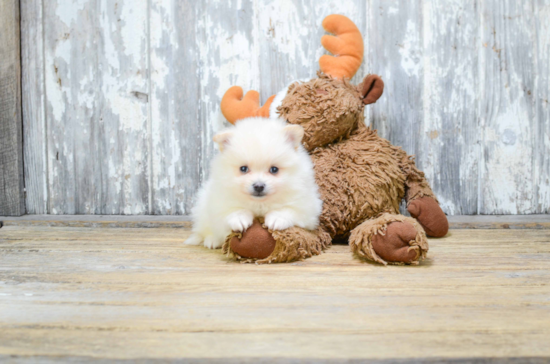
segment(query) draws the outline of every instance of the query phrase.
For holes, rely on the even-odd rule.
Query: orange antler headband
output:
[[[226,91],[221,101],[221,110],[224,116],[231,124],[235,124],[236,121],[249,117],[259,116],[260,117],[269,117],[269,109],[272,102],[276,95],[271,96],[262,107],[260,107],[259,94],[257,91],[248,91],[243,99],[243,91],[241,87],[237,86],[233,86]]]
[[[325,55],[321,56],[319,60],[320,69],[326,74],[339,79],[345,78],[350,79],[358,70],[362,62],[364,49],[362,37],[360,32],[356,25],[348,18],[342,15],[329,15],[324,19],[322,24],[324,29],[328,32],[336,36],[325,35],[321,38],[321,42],[324,48],[335,56]]]

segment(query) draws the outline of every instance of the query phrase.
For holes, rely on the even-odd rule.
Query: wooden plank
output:
[[[477,92],[478,75],[477,74],[479,42],[478,8],[475,2],[442,0],[422,3],[423,28],[422,39],[424,52],[423,61],[424,72],[422,104],[416,106],[423,109],[423,117],[418,136],[420,148],[417,152],[417,163],[424,171],[444,211],[452,215],[476,214],[478,210],[479,148],[479,130],[477,118],[479,96]]]
[[[466,215],[448,216],[449,222],[453,229],[541,229],[550,229],[550,215],[476,215],[472,216]]]
[[[23,172],[21,102],[21,86],[19,0],[1,0],[0,5],[0,215],[21,215],[25,213]]]
[[[167,215],[174,214],[189,214],[200,181],[202,148],[201,134],[204,124],[200,121],[199,52],[196,37],[198,2],[190,1],[163,0],[151,2],[150,21],[151,107],[151,128],[152,156],[151,213]]]
[[[44,6],[45,60],[45,79],[47,99],[48,160],[50,213],[115,214],[142,214],[148,212],[149,181],[148,140],[147,126],[148,118],[148,8],[146,2],[138,3],[111,0],[105,1],[87,0],[79,2],[67,2],[53,1]]]
[[[422,107],[423,88],[422,83],[424,72],[422,61],[423,54],[422,41],[422,10],[420,1],[413,1],[404,3],[396,0],[388,1],[373,0],[368,9],[367,19],[368,29],[366,37],[369,47],[365,56],[371,72],[381,76],[385,84],[384,96],[374,105],[370,109],[370,114],[371,125],[377,130],[381,136],[402,147],[408,154],[415,154],[421,152],[424,146],[420,145],[419,135],[423,124],[424,111]]]
[[[550,21],[550,1],[546,0],[534,1],[535,39],[535,43],[537,59],[536,80],[535,104],[537,109],[537,117],[533,139],[534,161],[533,159],[535,187],[534,198],[535,207],[534,208],[537,213],[550,213],[550,158],[547,157],[550,155]]]
[[[87,227],[102,228],[106,227],[113,228],[155,228],[162,227],[191,229],[191,220],[189,216],[174,216],[164,215],[160,216],[144,215],[131,215],[127,216],[121,215],[109,215],[105,216],[99,215],[27,215],[18,218],[6,217],[0,217],[0,220],[7,226],[36,226],[65,227]]]
[[[485,0],[480,2],[481,21],[480,84],[479,95],[483,96],[480,103],[480,122],[482,127],[483,149],[481,158],[480,203],[479,214],[526,214],[538,212],[534,191],[536,187],[534,177],[536,167],[533,162],[536,152],[533,148],[533,138],[537,120],[537,111],[535,107],[535,81],[536,77],[535,58],[535,23],[533,3]]]
[[[26,213],[31,214],[43,214],[48,213],[48,174],[47,143],[48,137],[45,110],[44,49],[43,26],[43,5],[42,0],[21,0],[21,37],[22,89],[22,100],[24,160],[26,200]]]
[[[147,228],[166,227],[190,229],[192,219],[188,216],[173,216],[163,215],[159,216],[143,215],[134,215],[130,216],[112,215],[105,216],[97,215],[28,215],[19,217],[0,217],[6,226],[32,226],[87,227],[138,228],[142,227]],[[550,229],[550,215],[457,215],[448,217],[451,229]]]
[[[44,358],[69,360],[160,360],[189,358],[248,362],[263,357],[295,361],[365,359],[444,362],[451,359],[475,358],[475,362],[504,358],[549,358],[550,321],[549,314],[550,291],[546,283],[550,277],[550,236],[543,230],[452,230],[445,239],[431,239],[428,260],[416,267],[381,266],[362,262],[352,257],[347,246],[335,245],[325,253],[302,262],[263,266],[239,264],[224,257],[220,252],[180,244],[190,233],[175,229],[114,229],[11,227],[2,228],[0,245],[3,261],[0,279],[0,354],[31,361]]]
[[[503,364],[545,364],[549,363],[549,359],[544,357],[497,358],[464,357],[458,358],[425,358],[385,359],[368,359],[368,364],[386,364],[390,363],[413,364],[435,363],[442,364],[493,364],[496,362]],[[120,359],[103,359],[87,356],[71,356],[70,358],[55,356],[33,356],[30,358],[23,356],[12,356],[0,355],[0,360],[6,360],[13,364],[33,362],[48,363],[57,363],[61,360],[70,363],[86,363],[90,362],[103,364],[104,363],[113,363],[124,364],[128,360]],[[207,363],[210,364],[252,364],[263,360],[258,358],[195,358],[183,361],[199,364]],[[286,364],[311,363],[313,359],[307,358],[269,358],[269,363],[278,364]],[[165,363],[167,360],[155,358],[149,358],[145,360],[133,360],[133,362],[140,363]],[[314,358],[315,363],[326,364],[334,364],[343,360],[325,359]],[[365,361],[361,360],[351,360],[344,361],[351,363],[361,363]]]

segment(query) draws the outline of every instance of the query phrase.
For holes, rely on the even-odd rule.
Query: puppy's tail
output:
[[[202,244],[203,240],[204,240],[202,236],[198,234],[194,233],[189,238],[185,240],[184,244],[189,245],[198,245]]]

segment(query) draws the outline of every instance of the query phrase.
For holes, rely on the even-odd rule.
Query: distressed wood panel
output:
[[[44,3],[46,111],[48,136],[48,160],[50,213],[117,214],[142,214],[148,212],[149,189],[148,136],[147,130],[148,112],[148,11],[146,2],[135,3],[111,0],[85,0],[76,2],[61,1]]]
[[[478,76],[477,72],[479,44],[478,9],[475,1],[449,0],[423,1],[422,16],[423,25],[422,42],[424,51],[423,58],[422,105],[418,105],[424,112],[418,135],[419,145],[416,151],[418,164],[424,171],[444,211],[450,214],[476,214],[478,210],[478,183],[479,175],[478,164],[480,145],[477,117],[478,105]],[[391,99],[387,102],[395,102]]]
[[[377,0],[372,0],[368,9],[367,30],[364,35],[369,45],[366,56],[369,64],[369,71],[380,75],[384,81],[385,87],[384,95],[372,108],[372,124],[378,131],[381,136],[402,147],[408,154],[417,154],[421,149],[419,135],[422,131],[424,112],[422,105],[424,71],[422,61],[423,54],[422,39],[422,5],[420,0],[405,2],[394,0],[389,1]]]
[[[535,191],[534,192],[534,210],[538,213],[550,213],[550,0],[539,0],[534,2],[535,39],[536,55],[536,86],[535,101],[537,116],[533,138]]]
[[[9,226],[20,226],[74,227],[107,228],[178,228],[191,229],[192,223],[190,216],[161,215],[152,216],[148,215],[27,215],[15,217],[1,217],[0,225]],[[450,229],[550,229],[550,214],[538,214],[536,215],[464,215],[448,216]]]
[[[480,95],[482,95],[479,114],[483,141],[481,176],[480,213],[512,214],[537,212],[534,202],[535,178],[535,153],[533,140],[537,118],[537,112],[535,102],[536,56],[535,52],[536,26],[533,3],[502,0],[482,0],[481,5],[481,38],[482,46],[480,54]]]
[[[48,137],[45,112],[45,99],[44,58],[43,7],[42,0],[20,0],[21,6],[21,40],[22,84],[22,103],[24,150],[24,163],[26,198],[26,210],[28,214],[48,214],[48,161],[47,157]]]
[[[201,163],[199,163],[202,153],[201,131],[205,124],[200,120],[199,53],[196,37],[196,32],[198,17],[198,1],[160,0],[151,1],[150,23],[151,111],[151,124],[152,158],[151,163],[152,183],[150,187],[151,212],[155,214],[188,214],[200,180]]]
[[[355,260],[346,245],[335,245],[319,256],[292,264],[257,265],[236,263],[216,251],[181,244],[190,232],[180,229],[116,229],[29,227],[8,226],[2,229],[0,248],[3,257],[0,281],[0,359],[37,361],[43,358],[81,363],[101,359],[128,362],[165,362],[171,359],[192,358],[188,362],[211,363],[212,358],[219,358],[215,363],[255,363],[266,357],[279,363],[319,362],[324,363],[360,362],[375,358],[377,363],[439,363],[451,358],[473,357],[478,359],[448,361],[455,363],[494,363],[505,357],[524,357],[516,363],[547,363],[550,352],[550,288],[550,237],[547,230],[453,230],[444,239],[431,239],[428,259],[419,266],[379,266]],[[539,361],[532,359],[538,356],[547,358]]]
[[[20,35],[20,27],[19,0],[0,0],[0,215],[20,215],[25,214],[23,171],[21,101]]]
[[[261,91],[262,102],[293,80],[315,76],[319,56],[325,53],[320,44],[322,18],[335,12],[349,16],[364,33],[365,61],[353,81],[357,83],[369,72],[381,74],[386,84],[386,93],[378,103],[366,108],[366,122],[378,129],[380,134],[416,156],[418,165],[425,171],[447,214],[548,213],[550,208],[550,78],[549,0],[522,2],[487,0],[386,1],[274,0],[191,1],[157,0],[138,2],[107,0],[54,1],[22,0],[25,33],[22,42],[27,208],[30,213],[157,214],[189,214],[200,183],[206,178],[214,149],[211,136],[226,124],[219,112],[219,101],[231,84]]]

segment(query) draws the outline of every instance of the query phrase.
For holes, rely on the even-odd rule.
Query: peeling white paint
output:
[[[70,27],[73,22],[77,21],[79,14],[89,2],[89,0],[73,0],[69,4],[65,4],[56,7],[56,16],[58,20],[64,23]]]
[[[411,20],[408,20],[404,37],[402,43],[398,45],[399,47],[399,52],[402,56],[401,65],[404,71],[410,76],[418,76],[421,68],[420,58],[421,42],[419,37],[418,24]]]
[[[550,164],[544,156],[550,154],[550,128],[546,127],[549,115],[550,84],[548,59],[550,55],[549,5],[490,0],[470,5],[458,0],[439,0],[417,3],[374,0],[332,1],[218,0],[211,3],[162,0],[138,3],[110,0],[79,0],[71,2],[44,2],[44,17],[34,23],[44,25],[44,37],[36,37],[36,47],[44,50],[43,73],[47,145],[34,153],[46,153],[44,168],[25,178],[48,181],[44,188],[50,213],[188,213],[199,183],[208,174],[208,163],[214,154],[212,135],[227,124],[218,108],[222,96],[231,85],[260,91],[262,101],[295,79],[313,77],[318,67],[318,58],[326,52],[320,44],[322,18],[332,13],[345,14],[357,23],[365,38],[365,63],[354,79],[358,83],[367,72],[381,73],[387,88],[379,103],[368,107],[367,120],[380,129],[380,133],[414,154],[433,185],[444,210],[449,214],[469,212],[494,213],[545,213],[550,209]]]

